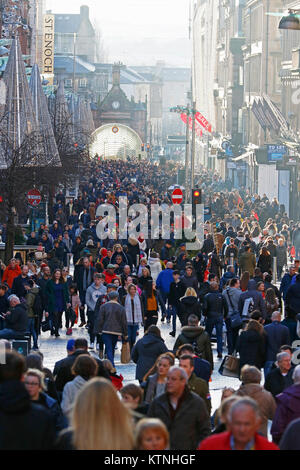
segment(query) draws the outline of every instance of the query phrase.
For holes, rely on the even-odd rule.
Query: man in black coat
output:
[[[278,310],[272,313],[272,323],[268,324],[264,328],[266,335],[266,361],[264,367],[264,373],[266,378],[271,369],[274,362],[276,360],[276,356],[279,351],[281,346],[290,344],[290,336],[289,329],[284,325],[280,324],[281,318],[281,314]]]
[[[5,318],[5,328],[0,331],[0,339],[13,339],[22,338],[26,332],[28,324],[28,320],[27,307],[25,303],[21,304],[19,298],[15,295],[10,295],[8,299],[10,306],[10,310],[3,315]]]
[[[83,259],[83,265],[78,267],[75,271],[74,276],[74,281],[76,284],[79,291],[80,301],[81,301],[80,312],[81,323],[78,327],[82,327],[86,324],[85,317],[85,300],[87,288],[93,283],[94,278],[95,268],[91,266],[88,256]]]
[[[287,352],[282,352],[276,355],[278,366],[268,374],[265,380],[264,388],[270,392],[271,392],[274,397],[279,394],[285,389],[293,385],[293,381],[292,377],[293,373],[293,369],[291,366],[291,355]]]
[[[0,364],[0,450],[50,450],[54,448],[55,436],[55,426],[53,418],[48,410],[43,407],[32,402],[22,380],[26,369],[24,357],[14,351],[6,351],[5,364]]]
[[[219,284],[216,282],[212,282],[210,285],[212,291],[204,296],[204,300],[203,309],[203,313],[206,317],[206,330],[211,338],[213,328],[216,327],[217,346],[218,358],[222,358],[223,344],[222,336],[223,332],[223,319],[227,316],[228,310],[228,306],[226,301],[222,295],[219,291]]]
[[[29,269],[27,265],[23,265],[21,274],[14,279],[13,281],[12,288],[12,292],[10,293],[14,294],[21,299],[26,297],[28,290],[30,290],[30,287],[28,283],[29,279],[30,279],[28,275]]]
[[[209,415],[204,400],[187,388],[188,376],[184,369],[175,366],[169,370],[166,388],[166,392],[154,399],[151,404],[148,411],[148,416],[160,419],[166,426],[170,435],[170,450],[195,450],[200,442],[210,434],[210,422]]]
[[[58,368],[55,382],[56,388],[58,392],[62,392],[64,387],[66,383],[72,381],[74,378],[71,371],[73,365],[77,357],[84,353],[89,355],[88,348],[88,341],[84,338],[79,338],[75,340],[74,347],[75,351],[61,362]],[[97,362],[98,366],[98,376],[106,378],[110,380],[109,375],[105,368],[100,360],[95,358]]]

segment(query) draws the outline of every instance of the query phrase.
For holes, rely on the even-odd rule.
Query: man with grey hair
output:
[[[294,384],[287,388],[280,394],[276,396],[277,408],[272,425],[271,432],[274,443],[279,443],[282,436],[289,423],[295,419],[300,418],[300,364],[294,368],[292,377],[294,382]]]
[[[187,386],[188,378],[186,371],[182,368],[177,366],[172,366],[168,372],[166,388],[166,392],[160,395],[153,400],[148,411],[148,416],[158,418],[165,424],[170,434],[170,446],[171,450],[195,450],[200,442],[210,434],[210,420],[204,400],[193,392],[189,390]]]
[[[101,306],[98,314],[95,319],[94,330],[94,335],[102,334],[102,339],[105,345],[107,356],[114,366],[114,357],[115,347],[117,343],[118,336],[122,336],[124,340],[128,339],[127,325],[126,312],[124,307],[118,303],[119,295],[117,291],[111,291],[108,295],[109,301]]]
[[[231,405],[228,415],[228,431],[210,437],[204,440],[198,450],[278,450],[278,448],[275,444],[268,442],[267,438],[266,438],[257,433],[261,424],[260,411],[256,401],[251,398],[247,397],[238,400]]]
[[[292,373],[293,375],[293,369],[291,365],[291,355],[287,352],[281,352],[276,355],[277,363],[277,367],[270,372],[267,376],[265,380],[264,388],[272,393],[273,397],[283,392],[283,390],[289,387],[293,384]]]
[[[28,323],[28,318],[27,307],[25,303],[21,303],[19,298],[14,294],[10,296],[9,295],[8,299],[10,306],[10,310],[3,314],[5,321],[5,328],[0,331],[0,339],[19,339],[23,338],[26,332]]]
[[[272,313],[271,320],[272,322],[264,327],[264,330],[266,334],[266,361],[264,367],[265,379],[271,370],[277,354],[281,346],[290,344],[290,335],[289,330],[286,325],[281,324],[281,314],[279,311],[275,311]]]
[[[263,436],[267,437],[268,433],[268,420],[272,420],[274,416],[276,408],[276,403],[271,393],[264,389],[260,384],[262,375],[260,370],[254,366],[248,365],[244,365],[241,370],[241,379],[242,383],[239,389],[237,390],[236,395],[241,396],[247,396],[254,399],[258,405],[260,411],[261,417],[261,425],[259,431]]]

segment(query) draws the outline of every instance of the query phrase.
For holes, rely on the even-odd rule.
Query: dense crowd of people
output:
[[[211,219],[205,223],[205,237],[198,252],[187,252],[185,239],[175,240],[173,218],[169,240],[151,239],[151,219],[148,228],[149,232],[121,239],[119,235],[118,197],[126,195],[129,203],[158,204],[163,208],[172,205],[169,187],[174,181],[176,168],[169,170],[149,163],[107,161],[94,163],[80,185],[78,198],[67,198],[62,190],[58,191],[50,208],[50,224],[42,223],[38,230],[22,234],[24,244],[32,248],[25,262],[18,252],[6,267],[1,261],[0,313],[0,352],[5,350],[5,364],[0,363],[0,449],[120,450],[213,450],[217,449],[250,450],[300,449],[300,440],[295,431],[300,427],[300,367],[297,363],[300,335],[300,224],[288,218],[284,206],[263,196],[253,195],[246,189],[234,190],[213,173],[203,169],[197,186],[203,190],[203,202],[211,207]],[[240,388],[224,388],[219,408],[213,414],[209,387],[212,373],[217,366],[223,375],[229,363],[235,364],[234,376],[240,379]],[[67,356],[56,362],[53,370],[45,369],[40,348],[41,335],[57,338],[67,334]],[[96,226],[104,218],[97,215],[97,207],[104,203],[113,204],[117,214],[115,227],[108,238],[99,240]],[[115,354],[120,346],[122,362],[136,364],[136,381],[132,384],[117,371]],[[13,341],[28,340],[31,352],[25,358],[12,349]],[[174,338],[173,349],[168,348],[159,328],[160,323],[169,324],[169,335]],[[2,242],[6,241],[6,221],[0,225]],[[134,225],[133,217],[127,217],[127,230]],[[75,335],[80,328],[86,335]],[[268,420],[273,424],[268,433]]]

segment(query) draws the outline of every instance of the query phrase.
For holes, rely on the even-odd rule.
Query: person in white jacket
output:
[[[65,386],[64,385],[62,400],[61,404],[61,408],[64,414],[67,418],[70,423],[71,416],[76,397],[82,388],[87,382],[90,379],[96,376],[98,371],[98,366],[96,360],[88,354],[82,354],[76,358],[76,359],[71,370],[75,377],[71,382],[67,382]]]
[[[160,260],[158,254],[154,252],[151,252],[148,260],[148,264],[150,268],[151,272],[151,276],[154,282],[156,282],[158,276],[162,269]]]

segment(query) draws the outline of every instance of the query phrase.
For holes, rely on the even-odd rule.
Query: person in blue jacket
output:
[[[173,276],[173,264],[172,262],[168,262],[166,266],[166,269],[160,272],[157,278],[156,283],[156,288],[157,288],[161,298],[162,302],[163,305],[166,306],[166,304],[171,284],[174,281]],[[170,317],[166,308],[162,311],[162,320],[163,322],[167,314],[168,322],[170,322]]]

